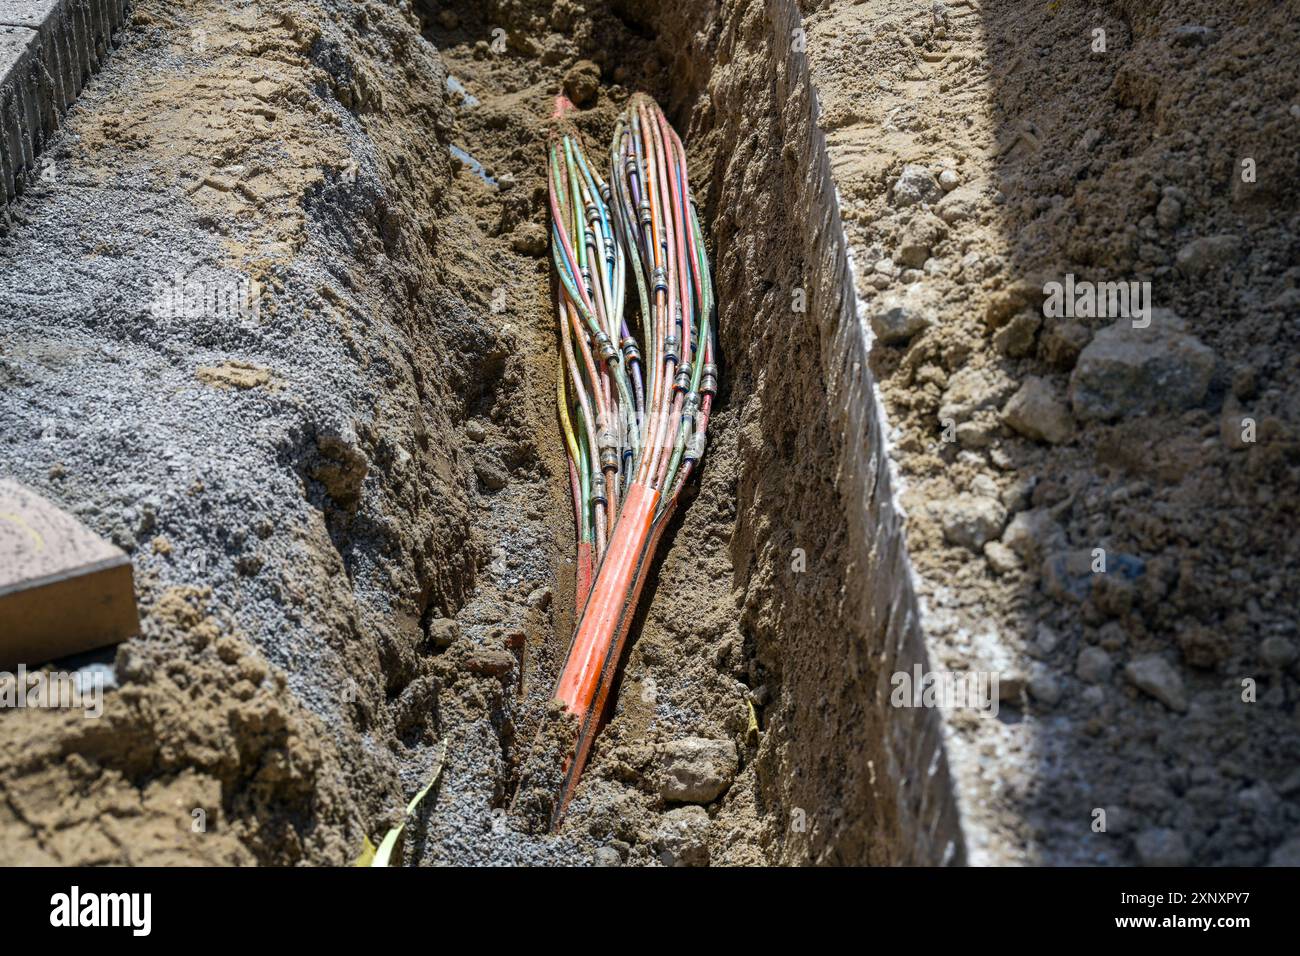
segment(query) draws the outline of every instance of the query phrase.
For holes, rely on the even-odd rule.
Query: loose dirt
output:
[[[904,345],[876,344],[872,362],[894,428],[911,551],[928,607],[926,629],[937,668],[999,670],[1005,695],[1001,720],[950,714],[948,738],[973,862],[1261,864],[1300,831],[1299,729],[1295,720],[1297,544],[1292,534],[1300,458],[1295,325],[1297,228],[1296,19],[1276,5],[1203,3],[832,3],[806,4],[809,47],[867,314],[883,314],[903,292],[933,323]],[[1114,318],[1044,318],[1043,286],[1065,278],[1150,282],[1153,304],[1213,351],[1213,377],[1194,401],[1144,407],[1145,377],[1126,382],[1116,421],[1093,420],[1077,396],[1080,354]],[[1054,400],[1035,406],[1035,415],[1065,421],[1050,438],[1008,414],[1008,399],[1033,377]],[[896,186],[911,163],[937,191],[918,204],[900,201]],[[1155,657],[1160,681],[1137,681],[1134,666]],[[963,531],[984,509],[992,525],[973,540]],[[1108,574],[1091,572],[1096,548],[1110,556]],[[1152,336],[1180,326],[1157,310]],[[1241,441],[1244,418],[1256,422],[1255,441]]]

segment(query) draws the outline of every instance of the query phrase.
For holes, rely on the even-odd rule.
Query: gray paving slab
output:
[[[125,24],[128,0],[0,0],[0,206],[12,198],[35,170],[37,154],[60,125],[61,118],[112,47],[113,33]]]

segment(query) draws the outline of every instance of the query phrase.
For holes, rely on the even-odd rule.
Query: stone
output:
[[[1113,664],[1109,654],[1100,648],[1091,645],[1083,647],[1077,658],[1075,672],[1079,679],[1092,684],[1102,683],[1109,680],[1113,669]]]
[[[1150,828],[1139,833],[1134,840],[1134,846],[1141,865],[1153,867],[1185,866],[1190,863],[1191,857],[1183,836],[1176,831],[1165,828]]]
[[[507,485],[509,480],[507,473],[500,465],[490,461],[476,462],[474,466],[475,473],[484,490],[491,492],[499,491]]]
[[[967,419],[978,410],[1002,404],[1016,389],[1016,383],[998,369],[966,366],[951,376],[941,402],[939,414],[941,421],[951,420],[958,423]]]
[[[686,806],[670,810],[663,815],[656,831],[655,844],[659,852],[660,863],[668,867],[708,866],[709,861],[708,836],[711,822],[705,809],[699,806]]]
[[[993,330],[999,329],[1021,310],[1030,309],[1036,312],[1040,312],[1044,296],[1042,284],[1024,277],[1009,284],[991,295],[985,307],[984,320],[987,326]]]
[[[1013,358],[1024,357],[1032,351],[1036,335],[1042,323],[1042,316],[1038,311],[1026,309],[1019,312],[1004,326],[993,334],[993,344],[1000,353]]]
[[[903,344],[935,323],[936,316],[933,307],[915,290],[909,289],[902,293],[888,293],[881,297],[880,304],[871,321],[872,330],[878,340],[885,345]]]
[[[1185,410],[1201,404],[1209,387],[1216,362],[1213,351],[1179,327],[1171,312],[1154,309],[1149,328],[1133,328],[1131,319],[1123,319],[1100,331],[1081,353],[1071,377],[1070,400],[1075,415],[1086,422]]]
[[[429,621],[427,628],[428,639],[435,648],[445,649],[453,644],[460,636],[460,626],[455,620],[444,618],[434,618]]]
[[[1229,234],[1219,234],[1193,240],[1184,245],[1176,254],[1175,261],[1177,266],[1184,274],[1192,276],[1230,264],[1240,258],[1243,251],[1242,242],[1239,237]]]
[[[658,752],[656,772],[659,794],[669,802],[704,804],[717,799],[730,785],[738,769],[738,754],[732,741],[689,737],[676,740],[663,745]]]
[[[960,178],[954,170],[948,169],[944,169],[940,174],[938,178],[939,185],[945,192],[949,192],[956,188],[960,183]]]
[[[585,107],[592,104],[596,100],[600,83],[600,67],[591,60],[579,60],[566,73],[561,84],[565,94],[576,106]]]
[[[598,867],[618,867],[622,865],[622,858],[618,851],[612,847],[606,846],[602,846],[595,850],[593,856],[593,864]]]
[[[518,662],[513,653],[504,649],[484,647],[475,647],[467,656],[465,664],[467,671],[480,676],[503,677],[509,675],[517,665]]]
[[[1035,632],[1033,648],[1037,656],[1050,656],[1060,644],[1060,636],[1046,624],[1039,624]]]
[[[1171,230],[1177,226],[1182,217],[1182,206],[1180,202],[1171,196],[1163,196],[1157,205],[1156,212],[1156,221],[1161,228]]]
[[[1055,546],[1063,537],[1063,532],[1048,508],[1038,508],[1017,512],[1007,526],[1001,538],[1001,542],[1026,561],[1034,561],[1047,549]]]
[[[931,251],[943,238],[947,231],[947,226],[931,212],[922,208],[912,218],[903,229],[896,259],[905,267],[922,268],[930,258]]]
[[[511,247],[515,252],[533,257],[541,257],[546,254],[548,247],[548,235],[546,229],[539,224],[530,222],[520,225],[515,231],[511,238]]]
[[[936,207],[939,218],[949,225],[954,225],[972,219],[976,214],[978,206],[978,192],[970,186],[959,186],[948,193],[939,201]]]
[[[894,204],[902,208],[916,204],[937,201],[942,194],[942,189],[928,169],[923,166],[909,164],[905,166],[899,178],[895,183],[892,190]]]
[[[996,422],[981,418],[961,423],[956,427],[955,436],[963,449],[981,449],[986,448],[991,444],[998,429]]]
[[[1028,692],[1034,699],[1048,707],[1053,707],[1061,700],[1062,692],[1059,682],[1050,674],[1045,671],[1039,671],[1030,676],[1027,686]]]
[[[1091,339],[1091,331],[1079,322],[1057,320],[1049,324],[1046,330],[1039,338],[1039,351],[1042,358],[1053,367],[1063,371],[1068,371],[1074,367],[1079,356]]]
[[[1029,679],[1021,672],[1017,670],[1009,670],[998,673],[998,688],[997,692],[999,701],[1016,707],[1020,707]]]
[[[1285,638],[1276,635],[1265,638],[1260,645],[1260,659],[1268,668],[1281,669],[1285,668],[1295,661],[1297,654],[1294,644]]]
[[[1194,46],[1205,46],[1214,42],[1217,38],[1217,33],[1211,28],[1201,25],[1188,24],[1177,26],[1170,31],[1170,38],[1173,45],[1185,47]]]
[[[983,547],[984,555],[992,571],[1000,575],[1012,573],[1021,567],[1021,562],[1018,556],[1010,548],[998,541],[989,541]]]
[[[1158,700],[1171,710],[1184,713],[1188,707],[1187,699],[1181,676],[1167,661],[1157,655],[1149,655],[1130,662],[1125,668],[1124,672],[1127,679],[1141,690]]]
[[[1056,395],[1048,381],[1038,377],[1029,377],[1002,410],[1002,420],[1009,427],[1018,433],[1032,440],[1052,444],[1060,444],[1070,441],[1074,435],[1074,421],[1067,406]]]
[[[961,494],[941,505],[941,524],[945,539],[952,544],[969,548],[974,551],[980,551],[987,542],[1000,536],[1007,519],[1006,509],[996,498],[967,494]]]
[[[1094,573],[1093,568],[1094,558],[1091,550],[1059,550],[1048,555],[1043,561],[1041,569],[1042,586],[1045,592],[1060,602],[1080,603],[1086,600],[1091,591]]]

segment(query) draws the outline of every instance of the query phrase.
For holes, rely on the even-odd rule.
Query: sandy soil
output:
[[[1260,864],[1285,857],[1300,831],[1295,601],[1300,565],[1293,534],[1300,455],[1296,363],[1296,20],[1281,5],[1193,2],[1086,4],[832,2],[807,4],[809,44],[864,300],[876,316],[907,300],[930,324],[900,344],[877,341],[874,366],[894,426],[914,563],[922,577],[932,658],[947,669],[996,669],[1010,686],[1001,721],[951,714],[949,740],[973,862]],[[1043,286],[1070,273],[1082,280],[1148,281],[1159,314],[1124,347],[1185,356],[1186,334],[1208,349],[1207,378],[1185,394],[1176,387],[1182,360],[1125,378],[1102,419],[1087,395],[1089,347],[1114,318],[1043,316]],[[896,186],[908,164],[920,166],[930,191],[921,202],[900,201]],[[1027,422],[1010,401],[1034,377],[1041,396]],[[1111,556],[1106,575],[1091,573],[1095,547]],[[1242,700],[1246,678],[1258,686],[1255,703]],[[1242,442],[1244,418],[1255,422],[1255,441]],[[1255,160],[1255,182],[1241,179],[1246,158]],[[1157,682],[1135,679],[1155,659]],[[1093,830],[1097,808],[1106,810],[1106,832]],[[1105,31],[1105,51],[1094,50],[1097,28]]]

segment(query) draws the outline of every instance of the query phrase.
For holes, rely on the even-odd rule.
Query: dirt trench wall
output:
[[[760,801],[770,805],[776,836],[768,854],[780,863],[959,863],[963,846],[936,710],[890,708],[890,675],[926,663],[912,576],[891,481],[886,432],[867,362],[867,331],[859,310],[824,139],[819,130],[797,7],[788,0],[732,0],[682,14],[667,7],[660,12],[660,48],[678,80],[673,103],[694,155],[708,157],[704,173],[729,401],[739,407],[741,465],[737,523],[731,546],[742,631],[773,696],[765,710],[766,735],[757,757]]]
[[[450,158],[436,145],[445,113],[445,74],[410,13],[392,5],[280,0],[257,4],[141,0],[119,47],[46,149],[58,171],[12,203],[13,226],[0,240],[0,389],[0,470],[38,490],[132,554],[143,635],[90,662],[110,679],[100,720],[57,711],[7,710],[0,717],[0,859],[7,863],[347,863],[366,835],[379,836],[429,767],[437,717],[425,624],[455,611],[473,580],[477,555],[465,502],[471,482],[451,425],[496,345],[477,319],[487,298],[449,264],[475,254],[446,213]]]

